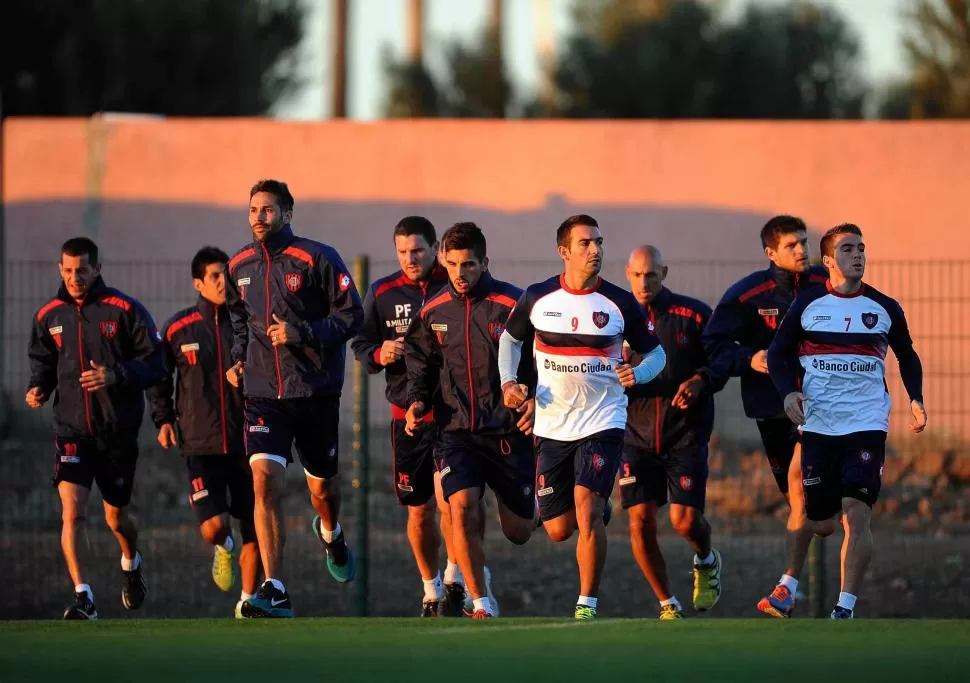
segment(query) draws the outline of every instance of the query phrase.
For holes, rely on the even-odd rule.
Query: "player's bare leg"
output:
[[[576,514],[576,510],[571,510],[563,514],[543,522],[543,527],[550,539],[554,542],[563,542],[569,539],[578,528]]]
[[[576,551],[580,582],[580,594],[576,610],[576,619],[595,618],[598,592],[602,571],[607,558],[607,543],[606,530],[603,518],[606,503],[606,499],[584,486],[576,485],[574,489],[575,516],[579,532]]]
[[[722,562],[721,555],[711,544],[711,526],[699,509],[687,505],[671,504],[670,515],[671,523],[676,532],[690,544],[696,552],[692,563],[694,579],[693,602],[696,610],[705,611],[713,608],[720,599]]]
[[[116,507],[104,501],[105,522],[116,538],[122,551],[121,564],[123,579],[122,602],[126,609],[137,609],[144,601],[147,591],[147,585],[143,577],[141,556],[137,549],[137,541],[138,533],[135,525],[128,514],[127,507]]]
[[[671,592],[665,559],[658,542],[657,505],[655,501],[629,507],[629,533],[633,555],[644,576],[661,605],[661,620],[669,611],[671,619],[679,617],[681,612],[679,604]]]
[[[436,522],[436,500],[431,499],[424,505],[407,507],[407,536],[424,588],[422,607],[422,616],[438,616],[439,605],[444,596],[439,571],[439,551],[441,542]]]
[[[282,581],[283,563],[282,552],[285,541],[285,531],[282,512],[282,499],[285,483],[285,461],[279,456],[267,454],[256,454],[249,459],[252,471],[255,502],[253,518],[265,580],[253,596],[241,603],[240,615],[248,618],[263,617],[292,617],[294,613],[288,594]]]
[[[312,521],[313,531],[325,548],[327,568],[333,578],[340,583],[352,581],[356,574],[356,564],[338,520],[341,499],[340,490],[340,475],[336,474],[329,478],[317,477],[306,471],[306,477],[312,505],[317,514]]]
[[[62,507],[62,521],[61,544],[67,568],[74,586],[75,600],[64,612],[64,619],[97,619],[97,613],[94,602],[93,590],[85,581],[83,569],[88,549],[88,542],[85,526],[87,506],[90,490],[73,483],[61,481],[57,487]]]
[[[677,504],[670,504],[670,516],[671,524],[675,531],[691,545],[698,557],[704,558],[711,553],[711,526],[704,516],[698,509],[688,506]]]
[[[486,593],[484,543],[480,533],[482,510],[481,502],[482,490],[478,487],[459,491],[451,495],[448,500],[453,523],[452,540],[457,559],[465,580],[465,586],[473,598],[474,608],[473,616],[477,618],[486,618],[492,615],[493,611]]]
[[[832,618],[852,618],[856,599],[861,589],[865,574],[871,558],[873,542],[871,531],[871,509],[865,502],[852,498],[842,498],[844,537],[842,551],[841,591],[837,605],[832,614]]]

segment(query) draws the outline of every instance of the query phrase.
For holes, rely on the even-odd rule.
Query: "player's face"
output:
[[[766,253],[769,259],[780,269],[797,273],[806,271],[809,267],[809,260],[808,237],[806,231],[798,231],[785,234],[780,237],[776,248],[766,247]]]
[[[598,275],[601,270],[604,254],[603,239],[599,228],[581,225],[575,225],[570,232],[570,242],[569,247],[559,247],[560,255],[564,262],[566,271],[584,275],[587,279]]]
[[[429,245],[425,237],[421,235],[416,234],[407,236],[399,235],[394,238],[397,259],[404,274],[412,281],[420,281],[428,278],[435,263],[437,248],[437,243]]]
[[[59,265],[59,272],[69,295],[76,300],[80,300],[84,298],[100,273],[100,264],[90,264],[88,255],[72,256],[62,253]]]
[[[292,215],[292,211],[282,211],[277,198],[274,194],[266,192],[258,192],[251,198],[249,210],[249,222],[255,239],[262,242],[269,235],[277,232],[286,224],[290,222]]]
[[[487,270],[488,258],[478,259],[472,250],[464,249],[444,252],[442,260],[454,289],[459,293],[464,295],[469,293],[479,281],[483,273]]]
[[[667,273],[667,267],[656,263],[650,255],[637,251],[631,258],[625,270],[626,276],[629,282],[631,291],[641,306],[646,306],[654,299],[661,290]]]
[[[866,263],[865,244],[860,236],[852,234],[846,234],[838,237],[834,247],[834,257],[824,257],[825,266],[831,271],[835,271],[847,280],[859,280],[863,279]]]
[[[205,274],[203,279],[194,279],[193,282],[195,288],[200,294],[204,298],[216,305],[221,305],[226,302],[225,283],[225,274],[226,266],[222,263],[213,263],[207,265]]]

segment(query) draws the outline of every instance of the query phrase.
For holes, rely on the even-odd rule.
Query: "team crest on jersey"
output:
[[[102,321],[100,324],[101,334],[107,339],[112,339],[117,335],[118,329],[118,323],[115,321]]]
[[[352,284],[352,280],[348,274],[344,273],[339,276],[337,281],[339,287],[341,291],[346,291],[350,288]]]
[[[877,325],[878,321],[878,314],[869,312],[870,313],[862,313],[861,320],[864,326],[868,329],[873,329]]]
[[[284,278],[285,284],[288,290],[295,293],[302,287],[303,279],[303,274],[294,272],[285,274]]]
[[[685,491],[691,491],[693,486],[693,482],[692,477],[684,475],[680,477],[680,484],[681,488]]]
[[[593,323],[597,328],[601,329],[605,328],[609,321],[609,314],[602,311],[592,313],[592,319]]]
[[[498,342],[503,333],[505,329],[504,323],[498,322],[489,322],[489,332],[494,341]]]

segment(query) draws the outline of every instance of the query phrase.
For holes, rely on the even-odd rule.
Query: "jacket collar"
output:
[[[468,294],[468,299],[474,301],[485,298],[493,289],[494,281],[489,271],[485,271],[477,283]],[[458,299],[465,297],[455,290],[453,284],[449,281],[449,290],[453,298]]]
[[[205,317],[210,318],[214,317],[217,310],[221,317],[225,316],[228,320],[228,310],[225,304],[217,305],[200,295],[197,302],[197,307],[200,313]]]
[[[798,282],[798,274],[790,271],[779,268],[772,262],[768,268],[769,278],[775,282],[777,287],[782,290],[788,292],[794,291]]]
[[[258,240],[254,240],[254,245],[257,249],[257,253],[260,253],[264,247],[271,255],[279,254],[295,240],[291,225],[286,223],[278,232],[267,235],[263,242],[259,242]]]

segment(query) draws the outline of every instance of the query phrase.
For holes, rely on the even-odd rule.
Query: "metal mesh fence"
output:
[[[867,280],[902,303],[924,364],[930,432],[917,438],[908,434],[908,401],[891,362],[888,381],[894,404],[885,486],[875,517],[876,553],[859,610],[866,615],[970,617],[970,583],[963,568],[970,559],[970,462],[963,446],[966,440],[964,380],[970,371],[969,266],[963,262],[871,262]],[[57,618],[71,592],[59,546],[60,506],[50,482],[53,455],[49,409],[30,411],[20,408],[29,373],[26,350],[32,315],[54,292],[59,280],[53,263],[15,261],[5,264],[2,337],[3,439],[0,446],[0,565],[7,589],[0,597],[0,618]],[[754,616],[756,600],[771,588],[784,566],[786,507],[768,471],[753,424],[743,416],[735,380],[718,396],[707,513],[725,563],[724,596],[714,616]],[[187,501],[188,483],[181,457],[157,447],[150,422],[146,420],[132,509],[138,524],[150,594],[139,616],[228,616],[238,596],[221,594],[209,578],[210,549],[201,538]],[[363,593],[369,615],[413,615],[420,606],[421,585],[405,536],[405,511],[398,506],[392,491],[388,408],[383,399],[383,377],[369,379],[368,487],[355,478],[352,383],[348,377],[342,408],[343,507],[340,521],[353,545],[364,535],[358,514],[363,504],[367,512],[367,557],[371,573]],[[506,615],[569,615],[578,588],[573,543],[553,544],[539,531],[525,547],[511,546],[498,531],[493,503],[490,507],[487,554],[497,596]],[[355,587],[336,585],[326,572],[323,553],[308,526],[312,515],[303,478],[291,470],[287,479],[285,575],[299,615],[343,615],[355,612]],[[105,281],[141,300],[159,323],[194,300],[187,263],[145,260],[105,263]],[[601,594],[602,614],[612,616],[654,615],[657,605],[630,554],[625,515],[617,514],[610,528],[610,554]],[[104,525],[97,494],[88,509],[91,578],[103,616],[122,616],[117,545]],[[671,262],[668,286],[714,305],[727,286],[762,263]],[[661,522],[663,541],[676,594],[690,601],[690,549]],[[559,271],[557,261],[493,263],[495,276],[523,286]],[[824,559],[829,596],[836,594],[838,573],[836,539]],[[392,261],[372,261],[369,270],[374,279],[398,268]],[[605,277],[622,284],[622,262],[607,263]]]

